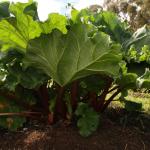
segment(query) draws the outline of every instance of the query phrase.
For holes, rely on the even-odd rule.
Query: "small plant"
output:
[[[82,136],[86,137],[90,135],[91,135],[91,133],[95,131],[98,127],[99,123],[99,115],[95,112],[93,108],[91,108],[86,104],[81,102],[80,104],[79,102],[77,109],[75,113],[78,117],[79,115],[78,123],[77,121],[77,125],[79,128],[79,132]]]

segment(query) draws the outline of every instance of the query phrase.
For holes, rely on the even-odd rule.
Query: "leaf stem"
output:
[[[33,115],[42,115],[42,113],[40,112],[28,112],[24,111],[22,112],[14,112],[4,113],[0,113],[0,116],[18,116],[29,117],[33,117]]]
[[[66,118],[66,113],[67,109],[64,101],[63,100],[64,95],[65,91],[65,88],[58,85],[57,88],[57,93],[56,104],[55,108],[56,106],[54,114],[55,116],[54,120],[55,119],[56,120],[60,118],[58,117]]]
[[[118,84],[117,86],[114,87],[107,92],[109,93],[119,88]]]
[[[71,102],[73,113],[75,111],[77,107],[78,97],[78,81],[74,81],[71,86]]]
[[[118,89],[105,103],[103,106],[103,109],[102,107],[101,112],[104,112],[105,110],[108,106],[113,100],[121,91],[121,89]]]

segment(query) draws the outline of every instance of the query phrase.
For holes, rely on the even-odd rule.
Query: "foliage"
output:
[[[66,32],[65,26],[66,24],[66,20],[64,17],[64,16],[57,14],[50,14],[48,19],[44,22],[41,22],[37,20],[34,20],[33,16],[33,13],[30,13],[30,9],[28,8],[31,8],[34,13],[36,11],[30,7],[28,7],[34,4],[31,2],[27,3],[21,3],[11,4],[9,8],[10,13],[16,17],[10,17],[2,20],[0,23],[0,39],[3,44],[2,50],[6,50],[10,48],[15,48],[23,51],[24,53],[26,50],[26,48],[29,40],[33,39],[40,36],[42,32],[43,33],[47,33],[51,32],[53,28],[63,29],[62,30],[62,32]],[[58,21],[61,20],[62,22]]]
[[[25,124],[26,119],[25,117],[15,116],[0,116],[0,126],[7,128],[8,128],[13,131],[14,130],[15,132],[15,130],[23,125],[24,122]],[[17,112],[17,113],[21,111],[22,110],[13,103],[15,102],[8,102],[8,100],[1,96],[0,99],[0,113],[1,115],[5,113],[10,113],[14,112],[13,113]]]
[[[150,70],[148,69],[146,69],[144,74],[140,77],[137,79],[137,84],[139,88],[150,88]]]
[[[86,137],[96,130],[99,124],[99,115],[104,111],[117,95],[121,93],[122,99],[126,96],[129,89],[145,88],[150,89],[150,78],[148,69],[144,72],[146,67],[149,68],[149,28],[145,26],[134,33],[127,29],[127,24],[123,23],[114,13],[102,10],[97,12],[93,12],[88,9],[84,9],[80,11],[73,8],[70,18],[56,13],[49,14],[48,19],[42,23],[39,19],[37,11],[37,3],[30,1],[27,3],[14,3],[10,4],[6,2],[0,4],[0,10],[6,11],[0,15],[0,45],[1,49],[0,56],[0,96],[3,97],[0,103],[0,114],[1,118],[0,126],[14,130],[22,126],[26,118],[45,119],[45,122],[51,124],[55,123],[61,119],[71,121],[77,118],[77,124],[80,134]],[[137,62],[140,67],[134,67]],[[142,66],[144,62],[148,67]],[[110,97],[107,96],[111,93]],[[140,71],[140,74],[136,71]],[[131,109],[134,104],[131,107],[128,105]]]
[[[102,32],[98,32],[93,35],[93,37],[88,37],[88,33],[92,30],[90,25],[80,24],[76,24],[71,26],[69,30],[66,35],[64,35],[58,31],[55,31],[49,35],[44,35],[39,38],[30,41],[28,46],[26,55],[24,59],[25,65],[29,66],[31,65],[37,67],[41,69],[48,75],[56,81],[59,85],[64,86],[69,83],[73,81],[93,74],[102,72],[106,74],[114,76],[118,74],[119,68],[118,64],[121,59],[119,49],[114,49],[109,38],[109,36]],[[110,73],[110,68],[112,69]]]
[[[86,137],[90,135],[90,134],[96,130],[99,124],[99,115],[92,109],[94,108],[90,108],[87,104],[81,102],[80,104],[79,102],[77,109],[75,113],[78,117],[79,115],[79,121],[78,119],[77,126],[79,127],[79,131],[82,136]]]
[[[146,25],[144,25],[144,26],[135,31],[132,36],[131,36],[129,40],[127,40],[127,42],[125,44],[125,48],[129,48],[130,46],[134,44],[136,49],[139,50],[144,46],[142,45],[149,45],[150,37],[150,30],[148,26]]]

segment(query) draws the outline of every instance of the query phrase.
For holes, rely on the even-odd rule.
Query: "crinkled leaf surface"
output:
[[[35,39],[30,41],[27,48],[27,52],[26,57],[24,61],[27,65],[31,65],[37,67],[41,69],[48,75],[54,79],[59,85],[63,86],[72,81],[92,74],[101,73],[111,75],[118,75],[119,67],[119,63],[121,59],[120,50],[115,46],[111,44],[110,37],[103,32],[99,32],[95,33],[93,37],[88,37],[88,33],[91,29],[91,25],[79,24],[74,24],[70,29],[66,35],[63,34],[57,30],[48,35],[43,35]]]
[[[0,61],[0,67],[1,71],[0,72],[0,79],[2,86],[10,91],[15,91],[17,85],[22,85],[24,88],[31,89],[38,87],[44,83],[49,77],[44,74],[41,70],[37,70],[36,68],[30,67],[25,70],[23,69],[22,64],[22,57],[23,59],[24,55],[22,55],[18,52],[13,49],[13,50],[6,52],[8,53],[3,53],[3,56],[1,56]]]
[[[94,132],[97,128],[99,124],[99,115],[92,109],[94,108],[90,108],[87,104],[80,102],[82,103],[79,103],[78,107],[75,113],[76,113],[76,115],[80,117],[77,123],[77,125],[79,128],[79,132],[82,136],[86,137],[92,134],[92,132]]]
[[[20,69],[16,68],[16,70],[14,69],[13,71],[9,72],[9,73],[6,77],[6,78],[3,83],[4,84],[3,87],[7,89],[9,89],[9,91],[15,91],[16,87],[16,86],[20,84],[21,85],[25,88],[32,89],[38,87],[44,83],[47,78],[46,75],[45,75],[41,72],[36,69],[30,68],[29,68],[26,70],[25,71]]]
[[[125,73],[127,74],[123,74],[120,78],[117,79],[116,83],[119,84],[120,87],[125,89],[129,89],[136,88],[136,81],[138,76],[136,75],[138,74],[132,73]]]
[[[147,64],[150,64],[150,45],[143,45],[143,48],[142,46],[139,52],[139,49],[135,49],[135,46],[137,45],[131,45],[130,48],[127,53],[126,56],[125,56],[128,61],[129,62],[133,60],[135,62],[139,62],[137,63],[142,62],[147,62]]]

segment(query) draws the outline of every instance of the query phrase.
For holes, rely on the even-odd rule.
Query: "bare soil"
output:
[[[22,129],[14,133],[15,132],[9,132],[2,130],[0,132],[0,150],[150,150],[150,132],[144,132],[142,131],[138,128],[134,126],[122,126],[116,122],[111,120],[107,117],[103,117],[101,121],[101,124],[98,130],[91,136],[87,138],[81,137],[78,133],[78,129],[73,125],[66,126],[63,122],[60,122],[53,126],[45,126],[45,124],[32,121],[33,122],[29,124]]]

